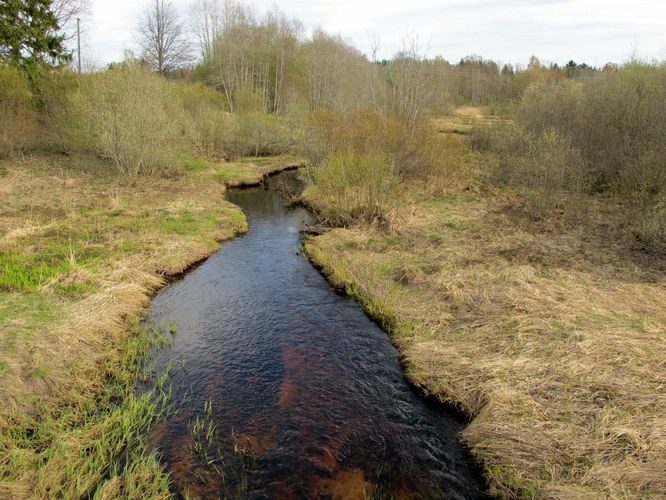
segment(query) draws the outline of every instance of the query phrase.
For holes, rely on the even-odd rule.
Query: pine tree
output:
[[[21,66],[35,63],[56,65],[71,60],[71,55],[64,47],[64,37],[59,31],[58,22],[51,7],[52,0],[1,0],[0,5],[0,59]]]

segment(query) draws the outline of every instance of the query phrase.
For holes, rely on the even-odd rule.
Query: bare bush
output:
[[[34,98],[31,92],[26,77],[17,69],[10,66],[0,66],[0,157],[14,154],[26,146],[33,144],[36,139],[37,129],[36,113],[34,107]]]
[[[182,125],[185,121],[182,106],[168,82],[134,64],[126,64],[118,68],[92,76],[84,81],[80,91],[74,100],[80,119],[78,133],[80,138],[99,155],[112,161],[122,174],[129,177],[162,173],[174,168],[176,161],[176,153],[184,140]]]
[[[231,120],[226,111],[226,101],[220,93],[202,84],[186,84],[177,86],[185,110],[190,122],[190,140],[193,144],[196,151],[214,157],[224,156],[231,125]]]
[[[428,122],[424,120],[411,123],[403,119],[383,114],[371,109],[357,109],[348,113],[337,113],[321,110],[311,114],[306,121],[302,147],[312,164],[319,165],[330,155],[351,151],[360,154],[376,154],[387,155],[393,163],[396,174],[405,177],[416,177],[434,171],[445,153],[442,143]]]
[[[259,111],[246,112],[235,116],[230,126],[230,131],[226,141],[226,152],[228,157],[233,158],[244,156],[269,156],[287,152],[291,149],[295,141],[291,130],[285,123],[275,116]]]
[[[583,83],[572,80],[563,80],[547,84],[533,84],[525,92],[518,110],[518,121],[530,131],[540,134],[551,127],[572,134],[581,124],[580,108],[584,98]]]
[[[503,154],[501,163],[502,169],[501,174],[504,180],[518,187],[525,198],[530,215],[537,220],[546,217],[557,207],[562,193],[579,193],[586,190],[588,180],[581,154],[572,144],[571,140],[556,129],[552,128],[539,132],[529,132],[518,127],[510,127],[502,130],[497,139],[498,148]]]
[[[330,224],[338,226],[349,226],[360,222],[384,226],[388,224],[390,216],[396,205],[398,182],[392,162],[387,156],[371,154],[344,153],[335,155],[325,160],[321,166],[312,169],[312,183],[304,194],[305,199],[317,212],[321,219]]]
[[[554,82],[531,86],[526,92],[519,107],[518,118],[519,128],[508,128],[499,134],[496,148],[504,159],[502,176],[525,187],[536,183],[542,186],[538,191],[543,193],[546,184],[550,182],[553,190],[577,191],[582,186],[588,191],[608,191],[632,200],[637,208],[632,216],[635,233],[652,247],[663,245],[666,240],[659,218],[663,213],[663,197],[666,190],[666,74],[666,67],[635,62],[597,74],[593,80]],[[538,196],[531,196],[535,211],[543,215],[544,206],[552,205],[552,196]],[[544,170],[544,165],[555,165],[554,170]],[[581,171],[572,178],[574,166]],[[544,148],[540,153],[535,148]]]
[[[666,149],[666,68],[645,64],[633,63],[614,71],[607,71],[589,81],[579,82],[569,80],[532,86],[526,92],[521,102],[518,117],[519,122],[527,131],[539,134],[549,128],[555,128],[563,135],[571,138],[573,146],[580,150],[592,179],[592,186],[599,190],[611,189],[622,194],[636,193],[636,189],[644,190],[652,181],[660,182],[662,178],[663,164],[655,153]],[[653,184],[649,189],[660,188],[659,184]],[[640,181],[639,176],[646,177]]]

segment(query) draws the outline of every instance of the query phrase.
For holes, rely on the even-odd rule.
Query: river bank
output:
[[[0,162],[0,193],[3,209],[0,219],[0,421],[1,436],[0,496],[80,496],[99,490],[101,478],[106,476],[113,485],[106,495],[130,490],[131,477],[113,478],[112,463],[122,451],[139,442],[141,433],[154,420],[156,408],[147,399],[136,396],[128,389],[141,374],[136,361],[148,348],[150,341],[136,327],[151,297],[170,276],[177,275],[217,250],[220,241],[246,231],[247,225],[241,210],[224,200],[225,185],[260,183],[264,176],[299,162],[292,158],[250,159],[225,164],[198,158],[183,159],[183,172],[172,178],[139,179],[129,183],[103,162],[87,156],[64,156],[45,153]],[[155,497],[166,494],[158,462],[152,456],[134,473]]]
[[[416,183],[405,187],[408,200],[394,212],[389,231],[363,226],[336,229],[306,239],[305,248],[310,258],[337,288],[344,288],[384,325],[401,353],[409,380],[429,394],[457,406],[473,419],[462,435],[474,455],[483,465],[493,494],[503,497],[658,497],[665,494],[666,420],[663,353],[666,346],[666,267],[662,258],[636,248],[626,221],[628,210],[614,199],[596,198],[555,220],[535,222],[525,214],[518,196],[508,188],[434,192]]]
[[[481,498],[485,488],[478,469],[457,437],[464,423],[449,414],[448,409],[424,400],[406,383],[397,352],[386,335],[352,299],[336,293],[299,251],[301,232],[313,219],[302,207],[288,207],[287,198],[278,190],[300,182],[286,174],[262,187],[229,191],[227,199],[244,209],[251,231],[229,243],[182,279],[161,290],[150,304],[149,322],[164,331],[175,330],[170,346],[153,353],[149,362],[157,370],[174,367],[169,379],[179,411],[159,424],[150,441],[172,474],[174,492],[185,497],[268,498]]]

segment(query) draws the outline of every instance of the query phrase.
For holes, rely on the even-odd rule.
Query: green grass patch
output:
[[[223,182],[228,181],[242,179],[251,173],[256,172],[256,168],[251,165],[234,162],[234,163],[215,164],[216,175],[219,180]]]
[[[40,327],[56,321],[62,313],[62,303],[52,297],[46,297],[34,293],[0,292],[0,330],[10,332],[12,337],[19,336],[33,331]],[[5,341],[11,338],[6,337]]]
[[[142,370],[142,363],[151,349],[165,345],[169,341],[164,333],[154,329],[145,329],[133,334],[118,356],[104,365],[110,382],[98,398],[79,404],[73,404],[62,409],[59,418],[52,418],[47,411],[36,428],[28,430],[16,425],[10,428],[5,440],[0,443],[0,452],[6,457],[3,480],[10,484],[35,467],[39,469],[34,493],[36,497],[78,498],[85,497],[103,498],[98,493],[113,491],[143,491],[145,498],[168,497],[168,476],[161,469],[155,455],[147,451],[146,438],[151,429],[167,410],[169,402],[168,372],[156,379],[153,390],[143,394],[136,394],[135,383]],[[31,374],[34,379],[48,377],[48,370],[36,367]],[[119,460],[125,455],[128,460]],[[37,450],[35,455],[29,450]]]
[[[41,286],[54,278],[72,270],[72,264],[63,256],[60,258],[53,254],[49,254],[25,255],[17,253],[0,255],[0,290],[11,291],[35,291]]]
[[[161,221],[160,228],[166,232],[181,235],[200,234],[204,229],[217,227],[220,223],[218,216],[214,213],[208,211],[195,214],[187,210],[184,210],[176,214],[168,216]]]
[[[182,161],[183,168],[188,172],[196,173],[204,171],[208,169],[211,165],[209,161],[202,158],[196,157],[185,157]]]

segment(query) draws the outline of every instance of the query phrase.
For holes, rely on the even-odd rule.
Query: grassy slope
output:
[[[136,356],[149,344],[134,328],[150,298],[169,275],[177,274],[216,250],[219,242],[247,229],[241,210],[223,200],[225,184],[257,182],[266,173],[289,164],[294,160],[282,158],[220,164],[194,158],[185,159],[186,173],[180,178],[141,180],[131,186],[118,177],[111,167],[91,158],[39,155],[21,160],[0,162],[0,402],[0,496],[79,496],[94,489],[119,453],[136,440],[142,428],[155,419],[156,407],[148,400],[135,397],[130,389],[137,374]],[[141,492],[142,483],[154,494],[163,493],[166,483],[153,456],[131,471],[135,478],[117,477],[96,492],[102,497]]]
[[[384,320],[405,359],[410,379],[426,391],[463,407],[474,419],[463,435],[475,455],[484,463],[492,489],[502,496],[551,496],[565,498],[592,495],[663,497],[666,493],[666,363],[666,266],[664,261],[628,249],[631,245],[623,228],[622,207],[605,200],[589,202],[585,218],[577,214],[537,224],[524,217],[518,198],[510,192],[428,195],[417,185],[411,202],[400,210],[390,233],[367,229],[338,229],[307,240],[307,251],[336,284],[342,284],[364,303],[369,312]]]

